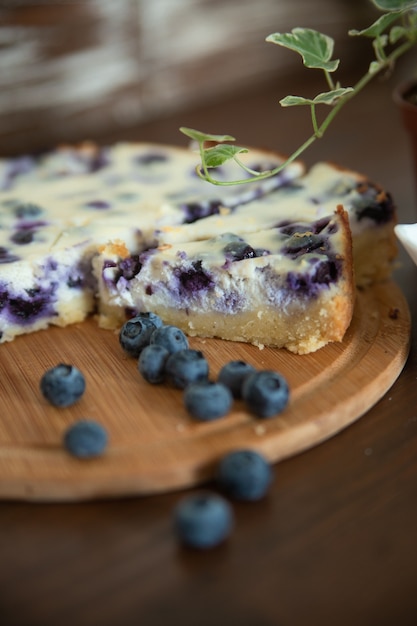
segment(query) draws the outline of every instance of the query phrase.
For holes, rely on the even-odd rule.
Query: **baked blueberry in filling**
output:
[[[6,303],[10,317],[20,323],[32,323],[41,316],[51,316],[56,314],[53,306],[54,296],[57,286],[54,282],[48,289],[44,289],[37,287],[25,290],[27,294],[27,298],[22,296],[9,297]]]
[[[19,226],[13,234],[11,235],[10,240],[13,243],[17,245],[26,245],[32,243],[34,239],[37,229],[47,225],[47,222],[43,221],[36,221],[32,220],[30,221],[25,221],[19,222]]]
[[[148,166],[160,163],[164,163],[168,161],[168,156],[162,153],[152,152],[143,154],[137,155],[133,158],[136,164],[142,166]]]
[[[18,228],[22,229],[37,229],[48,225],[48,222],[44,220],[23,220],[18,223]]]
[[[306,297],[315,297],[318,293],[320,288],[324,286],[328,286],[333,282],[337,281],[339,274],[339,267],[337,261],[330,259],[318,262],[314,274],[306,274],[294,272],[289,272],[287,277],[286,284],[287,289],[297,293],[297,295],[303,295]]]
[[[260,162],[256,163],[253,163],[248,166],[249,168],[250,169],[261,173],[273,170],[278,165],[277,163],[269,162]],[[279,171],[279,173],[274,176],[278,178],[281,174]],[[250,177],[250,175],[248,172],[248,177]]]
[[[22,202],[23,203],[18,203],[14,206],[13,211],[14,215],[19,219],[38,217],[43,211],[43,209],[37,205],[32,203],[28,203]]]
[[[127,280],[130,280],[140,272],[142,266],[138,255],[133,255],[119,261],[118,266],[120,272],[120,276],[121,276]]]
[[[95,172],[100,170],[108,166],[110,162],[109,156],[106,149],[98,149],[89,160],[89,168],[90,172]]]
[[[11,187],[13,183],[16,178],[25,174],[29,172],[33,169],[35,165],[35,161],[32,157],[28,156],[23,156],[7,160],[6,165],[5,171],[3,175],[0,179],[0,189],[6,190]]]
[[[311,231],[315,234],[320,234],[325,228],[329,226],[330,221],[330,217],[324,217],[319,220],[315,221],[311,226]],[[337,224],[333,223],[330,227],[328,232],[337,232]]]
[[[15,262],[19,260],[19,257],[10,253],[10,251],[6,248],[2,246],[0,246],[0,264],[4,264],[11,263]]]
[[[387,192],[379,190],[377,187],[369,183],[360,183],[357,187],[360,197],[352,203],[356,211],[356,216],[358,221],[368,218],[381,225],[391,221],[395,213],[395,207],[391,195]]]
[[[81,276],[70,276],[67,280],[66,285],[67,283],[68,288],[76,288],[74,289],[81,288],[83,285],[83,280]]]
[[[232,261],[240,261],[246,259],[254,258],[257,256],[255,251],[249,244],[244,241],[232,241],[226,245],[223,249],[226,259]]]
[[[8,295],[7,291],[3,288],[0,292],[0,311],[3,310],[3,309],[7,303]]]
[[[53,257],[49,257],[46,261],[45,266],[45,270],[48,272],[55,272],[58,268],[58,262]]]
[[[108,209],[112,206],[109,202],[102,200],[93,200],[86,203],[87,208],[91,208],[100,210],[104,210]]]
[[[267,249],[263,248],[256,248],[255,251],[255,257],[262,257],[271,254],[271,251]]]
[[[102,272],[103,279],[106,284],[117,284],[121,277],[128,281],[132,280],[141,270],[142,266],[138,255],[134,255],[122,259],[116,263],[116,262],[108,260],[104,261]],[[112,274],[111,278],[107,277],[105,270],[112,268],[116,271]]]
[[[283,221],[276,224],[275,228],[279,229],[281,233],[290,237],[291,236],[297,233],[304,232],[306,228],[299,224],[293,222]]]
[[[310,295],[311,289],[311,279],[308,275],[296,273],[291,271],[287,276],[287,281],[286,279],[287,286],[292,292],[303,293],[306,295]]]
[[[232,210],[238,207],[246,204],[269,193],[273,189],[284,186],[288,183],[286,175],[280,172],[270,179],[268,186],[259,185],[251,188],[251,190],[242,193],[236,192],[231,198],[230,196],[222,201],[215,199],[207,200],[199,202],[190,202],[182,204],[181,207],[185,214],[184,223],[193,223],[199,220],[219,213],[222,206]],[[274,168],[275,164],[260,164],[254,166],[254,169],[260,172],[267,171]],[[222,168],[212,168],[213,175],[220,179],[223,172]]]
[[[333,282],[337,281],[339,274],[339,267],[338,263],[334,260],[330,260],[325,261],[321,261],[317,266],[316,272],[312,279],[314,283],[320,284],[324,284],[328,285]]]
[[[33,241],[34,235],[34,230],[28,229],[19,229],[11,236],[10,240],[14,243],[18,245],[24,245],[29,244]]]
[[[325,242],[323,238],[310,232],[306,232],[304,233],[294,233],[287,241],[283,249],[283,252],[289,254],[294,259],[301,255],[308,253],[320,248],[325,249]]]
[[[184,293],[188,294],[210,289],[214,286],[214,282],[208,273],[202,269],[202,261],[199,260],[192,263],[191,267],[189,269],[185,270],[181,268],[175,268],[173,273],[177,278],[179,283],[180,289],[179,288],[180,293]]]
[[[181,207],[185,214],[184,223],[189,224],[193,223],[199,220],[210,216],[211,215],[219,214],[222,203],[218,200],[207,200],[209,201],[195,202],[185,203]]]
[[[320,234],[322,231],[328,227],[328,232],[329,234],[337,232],[338,227],[336,223],[331,224],[331,217],[324,217],[308,225],[308,231],[316,235]],[[287,221],[284,220],[276,224],[275,228],[279,229],[284,235],[292,236],[297,233],[302,233],[306,232],[306,224]]]
[[[218,303],[218,309],[223,310],[228,313],[235,313],[242,309],[244,305],[244,299],[241,294],[235,291],[231,291],[224,294],[222,301]]]

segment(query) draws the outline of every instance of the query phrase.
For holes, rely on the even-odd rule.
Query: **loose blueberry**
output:
[[[219,418],[227,414],[231,408],[233,400],[232,394],[228,388],[222,384],[209,381],[203,381],[190,384],[186,388],[184,392],[184,404],[189,413],[196,419],[200,421],[208,421]]]
[[[80,399],[84,392],[86,385],[84,376],[81,371],[72,365],[63,364],[61,363],[45,372],[40,381],[40,388],[43,395],[49,402],[55,406],[62,407],[67,407],[73,404]]]
[[[150,344],[143,349],[139,357],[138,364],[138,370],[146,381],[152,384],[159,384],[165,381],[165,368],[166,362],[170,354],[166,348],[157,344]]]
[[[152,323],[153,323],[156,328],[163,326],[163,321],[162,321],[161,317],[153,312],[141,312],[136,315],[142,319],[148,320]]]
[[[165,370],[167,380],[174,386],[183,390],[190,383],[207,380],[209,371],[209,364],[201,351],[189,349],[184,349],[171,354],[167,360]]]
[[[151,318],[139,314],[126,322],[122,327],[119,334],[119,342],[123,350],[129,355],[136,358],[140,355],[141,352],[150,342],[151,337],[157,327],[154,323]]]
[[[188,339],[181,329],[171,325],[163,325],[155,330],[151,337],[150,343],[161,345],[167,349],[170,353],[189,348]]]
[[[218,382],[219,382],[227,386],[231,391],[234,398],[240,398],[242,385],[244,380],[248,374],[252,373],[256,370],[252,365],[240,360],[235,360],[224,365],[221,369],[218,376]]]
[[[103,426],[96,422],[91,420],[80,420],[68,428],[64,435],[64,446],[69,453],[76,457],[84,459],[95,457],[101,455],[107,447],[108,441],[108,435],[106,430]]]
[[[183,498],[178,504],[174,512],[174,530],[181,543],[189,547],[201,549],[213,548],[223,542],[231,533],[234,523],[233,511],[229,503],[219,495],[208,492],[201,492]]]
[[[267,460],[260,454],[253,450],[238,450],[229,453],[221,459],[217,471],[217,482],[227,495],[238,500],[255,501],[264,497],[267,492],[272,480],[272,474],[271,467]]]
[[[271,417],[283,411],[287,404],[289,399],[289,389],[288,384],[284,377],[276,372],[268,370],[262,370],[250,374],[246,377],[242,387],[242,397],[245,402],[252,413],[259,417],[266,418]]]

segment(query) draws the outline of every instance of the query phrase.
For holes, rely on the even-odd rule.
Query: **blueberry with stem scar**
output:
[[[138,358],[142,350],[149,344],[153,333],[157,327],[152,317],[145,317],[139,314],[126,322],[122,327],[119,334],[119,342],[123,350],[130,356]]]
[[[86,385],[84,376],[81,371],[72,365],[63,364],[61,363],[45,372],[40,381],[40,388],[43,395],[52,405],[59,407],[67,407],[78,401],[84,393]]]
[[[217,482],[220,488],[229,496],[238,500],[247,501],[254,501],[259,500],[264,497],[268,490],[272,480],[272,471],[270,465],[264,456],[254,450],[248,449],[242,449],[233,451],[227,454],[221,459],[217,469]]]
[[[181,543],[189,547],[200,549],[210,549],[223,542],[231,533],[234,523],[233,511],[229,503],[221,496],[207,491],[187,496],[180,500],[174,512],[174,530]]]
[[[288,384],[285,378],[277,372],[268,370],[261,370],[251,374],[245,379],[242,389],[242,397],[251,412],[257,416],[263,418],[268,418],[278,414],[283,411],[287,404],[289,399],[289,389]]]

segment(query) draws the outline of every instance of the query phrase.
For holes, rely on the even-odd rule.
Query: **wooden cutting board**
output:
[[[119,346],[117,333],[98,329],[93,320],[65,329],[55,328],[19,338],[12,343],[0,345],[0,498],[56,501],[155,493],[195,485],[211,477],[220,456],[234,448],[250,447],[259,450],[274,462],[303,451],[327,439],[359,418],[384,395],[401,372],[408,354],[410,333],[410,315],[404,296],[394,283],[389,282],[358,293],[352,323],[342,343],[329,345],[313,354],[300,356],[285,351],[217,340],[191,339],[191,346],[202,350],[209,360],[212,378],[227,360],[243,359],[260,368],[273,368],[287,376],[291,391],[290,405],[281,415],[267,420],[256,419],[246,411],[243,403],[237,402],[228,416],[210,423],[195,423],[182,406],[182,391],[163,386],[150,386],[137,373],[136,361],[125,356]],[[85,395],[76,405],[65,409],[54,408],[43,399],[39,390],[39,381],[44,371],[59,362],[73,363],[86,375],[87,387]],[[91,460],[73,459],[62,447],[62,433],[73,422],[83,417],[99,421],[108,429],[110,440],[108,450],[102,457]]]

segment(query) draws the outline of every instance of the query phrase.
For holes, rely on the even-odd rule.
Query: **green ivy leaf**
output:
[[[389,36],[389,40],[391,44],[395,44],[404,37],[406,37],[408,32],[407,29],[401,26],[394,26],[391,30]]]
[[[233,145],[227,144],[221,144],[204,150],[205,159],[205,163],[208,168],[213,168],[218,167],[222,165],[229,160],[233,158],[238,154],[247,153],[248,149],[241,147]]]
[[[201,131],[196,130],[185,127],[181,127],[180,131],[188,137],[200,143],[207,142],[216,142],[220,143],[226,141],[235,141],[235,138],[229,135],[220,135],[205,133]]]
[[[304,105],[309,105],[313,104],[313,101],[309,99],[299,96],[295,96],[289,95],[291,96],[287,96],[279,101],[281,105],[281,106],[286,107]]]
[[[402,11],[407,10],[413,7],[417,7],[417,3],[416,0],[372,0],[372,3],[379,9],[383,11]]]
[[[386,14],[378,18],[375,22],[365,29],[361,30],[356,30],[354,29],[349,31],[349,35],[354,36],[364,36],[368,37],[373,38],[379,37],[391,24],[397,20],[401,13],[397,12],[393,13]]]
[[[295,28],[289,33],[273,33],[266,38],[266,41],[285,47],[299,53],[302,57],[304,65],[309,68],[316,68],[332,72],[336,70],[339,64],[339,60],[330,60],[333,54],[334,44],[334,40],[330,37],[312,29],[300,28]]]
[[[354,91],[354,89],[350,87],[346,88],[340,88],[330,91],[319,94],[313,99],[309,99],[301,97],[295,96],[288,96],[282,99],[279,103],[284,107],[291,106],[324,104],[332,106],[341,98],[350,93]]]

